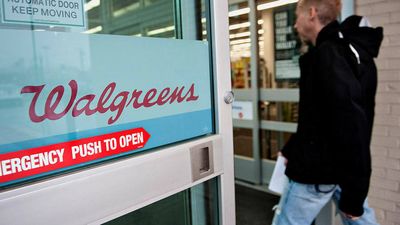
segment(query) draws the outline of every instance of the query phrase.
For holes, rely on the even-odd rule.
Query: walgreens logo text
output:
[[[112,124],[118,120],[122,114],[125,108],[130,108],[137,109],[143,107],[148,108],[156,105],[161,106],[167,104],[196,101],[200,97],[195,95],[195,86],[193,83],[188,89],[184,86],[172,88],[167,87],[159,91],[153,88],[144,93],[142,90],[124,91],[114,94],[116,87],[116,83],[112,82],[105,87],[97,101],[95,94],[88,94],[78,98],[78,84],[75,80],[71,80],[68,85],[71,92],[69,96],[64,96],[65,87],[61,85],[54,87],[48,95],[47,98],[41,94],[46,85],[32,86],[26,86],[21,89],[21,94],[33,93],[33,97],[29,107],[29,116],[31,121],[38,123],[46,119],[53,120],[57,120],[71,112],[72,117],[78,117],[83,113],[88,116],[98,113],[102,114],[110,111],[115,114],[108,119],[108,124]],[[37,102],[39,98],[46,98],[43,115],[39,115],[36,110],[37,108]],[[68,103],[64,108],[59,104],[64,97]]]

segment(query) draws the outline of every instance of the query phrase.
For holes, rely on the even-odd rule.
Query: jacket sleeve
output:
[[[357,217],[363,215],[363,204],[368,193],[370,174],[371,174],[369,146],[365,143],[367,132],[367,121],[365,109],[363,105],[364,98],[361,84],[358,80],[351,63],[351,56],[345,46],[331,44],[322,46],[318,54],[319,62],[316,66],[323,94],[325,98],[322,104],[325,119],[326,131],[325,137],[328,145],[327,155],[333,158],[335,162],[340,162],[334,168],[338,170],[339,178],[339,185],[342,191],[341,197],[339,203],[339,210]]]
[[[293,149],[295,144],[296,144],[297,134],[295,133],[291,135],[288,141],[284,146],[281,151],[282,155],[287,159],[289,160],[291,156],[290,157],[291,153],[292,149]]]

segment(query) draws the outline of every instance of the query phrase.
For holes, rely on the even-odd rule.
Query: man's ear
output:
[[[309,16],[310,20],[313,20],[317,18],[317,8],[313,6],[312,5],[309,9]]]

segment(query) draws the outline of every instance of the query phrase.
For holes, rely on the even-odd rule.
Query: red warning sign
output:
[[[45,146],[28,149],[10,153],[0,154],[0,182],[7,182],[64,168],[76,165],[127,152],[143,148],[151,136],[142,127],[129,130],[123,131],[66,142]]]

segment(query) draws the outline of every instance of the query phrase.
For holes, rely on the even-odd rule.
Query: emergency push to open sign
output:
[[[80,139],[72,141],[34,148],[0,155],[0,182],[8,182],[60,169],[69,167],[87,162],[96,160],[143,148],[151,136],[142,127],[129,130],[87,138]]]

